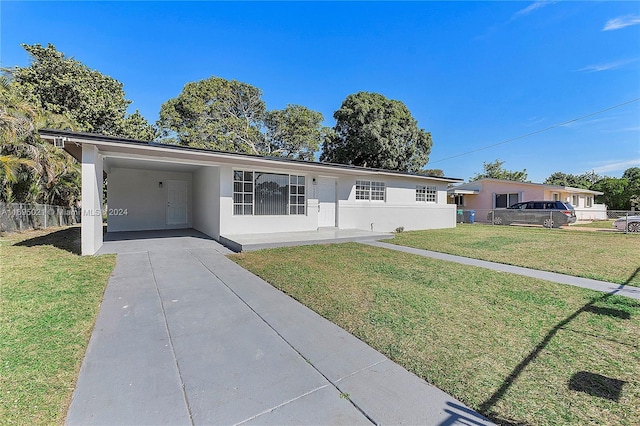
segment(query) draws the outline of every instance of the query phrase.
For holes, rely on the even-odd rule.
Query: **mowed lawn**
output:
[[[396,235],[389,243],[507,264],[636,286],[640,286],[640,234],[633,234],[598,232],[587,230],[550,229],[514,226],[501,226],[458,224],[457,228],[434,230],[405,232]]]
[[[431,383],[501,424],[525,424],[538,425],[583,424],[635,425],[640,417],[640,302],[636,300],[504,273],[447,262],[355,243],[273,249],[232,255],[232,259]],[[600,263],[600,268],[608,268],[607,263]]]
[[[0,424],[61,424],[64,420],[79,370],[109,276],[115,264],[115,256],[83,257],[78,256],[80,229],[76,227],[5,235],[0,238]]]

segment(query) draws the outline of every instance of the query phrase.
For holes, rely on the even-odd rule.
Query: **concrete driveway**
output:
[[[104,243],[103,252],[118,252],[116,267],[108,285],[82,367],[67,418],[67,424],[155,424],[372,424],[478,425],[491,423],[455,399],[410,373],[351,335],[227,259],[228,250],[214,241],[195,235],[165,237]]]

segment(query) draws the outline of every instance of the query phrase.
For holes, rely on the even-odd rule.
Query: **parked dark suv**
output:
[[[514,204],[506,209],[498,209],[490,211],[486,219],[496,225],[508,225],[513,223],[540,224],[547,228],[556,227],[576,222],[576,216],[573,206],[569,202],[553,201],[529,201]]]

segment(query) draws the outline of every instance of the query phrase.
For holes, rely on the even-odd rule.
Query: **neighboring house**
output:
[[[568,202],[573,205],[577,216],[577,220],[607,220],[606,205],[594,203],[594,196],[603,194],[602,192],[570,187],[492,179],[482,179],[451,187],[448,191],[451,202],[456,204],[460,210],[476,210],[475,221],[486,221],[486,212],[493,209],[506,208],[518,202],[540,200],[551,200]]]
[[[94,254],[103,244],[102,214],[103,178],[107,177],[107,228],[109,232],[187,228],[193,228],[219,240],[226,235],[318,230],[319,226],[391,232],[400,227],[409,230],[455,227],[455,206],[447,203],[447,187],[461,179],[423,176],[385,170],[216,151],[124,139],[95,134],[50,130],[42,130],[40,136],[61,146],[64,141],[64,149],[82,163],[82,254]]]

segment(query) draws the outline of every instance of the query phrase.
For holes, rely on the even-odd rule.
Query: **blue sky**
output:
[[[0,2],[1,24],[0,59],[2,67],[27,66],[30,60],[19,44],[53,43],[60,51],[122,82],[132,110],[138,109],[150,122],[156,122],[162,102],[178,95],[185,83],[215,76],[247,82],[261,89],[268,109],[280,109],[289,104],[300,104],[323,113],[327,125],[334,125],[333,115],[347,95],[360,91],[376,92],[405,103],[421,127],[432,133],[434,144],[427,168],[442,168],[447,176],[467,179],[482,170],[482,163],[500,159],[508,170],[527,169],[531,181],[540,182],[556,171],[578,174],[588,171],[619,177],[627,167],[640,166],[640,42],[640,2],[589,1],[527,2],[186,2]],[[540,133],[485,149],[479,149],[538,131],[633,100],[626,105]]]

